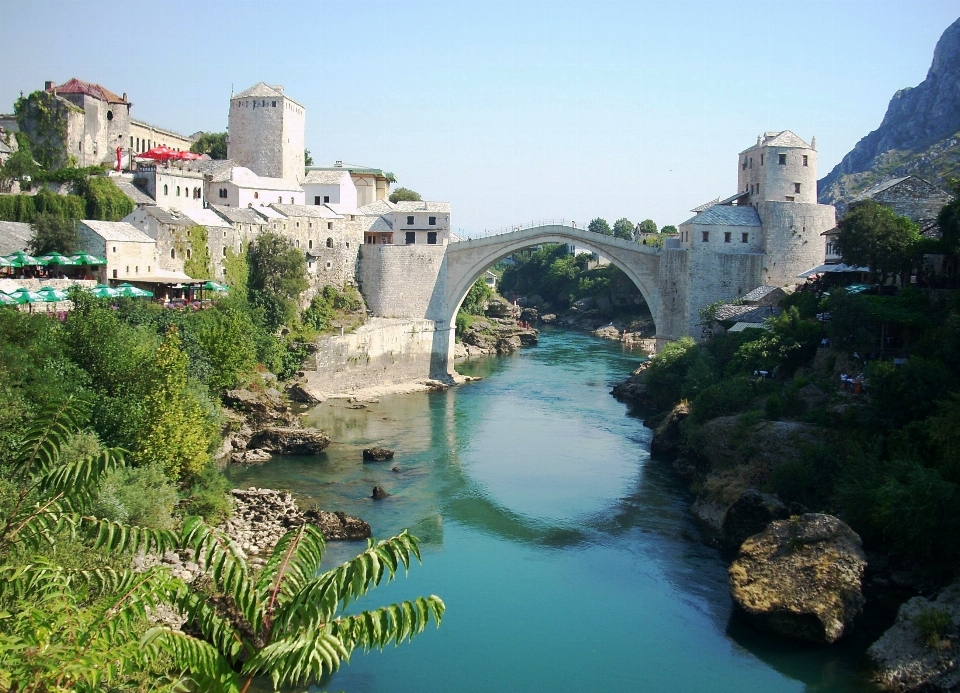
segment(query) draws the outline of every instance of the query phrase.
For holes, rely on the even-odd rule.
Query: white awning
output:
[[[797,275],[798,278],[808,278],[816,274],[835,273],[857,273],[870,272],[870,268],[853,266],[842,263],[836,263],[834,264],[823,264],[803,272]]]

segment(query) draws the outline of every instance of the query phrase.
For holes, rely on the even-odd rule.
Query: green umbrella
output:
[[[74,260],[77,265],[101,265],[106,264],[106,260],[84,252],[71,255],[71,259]]]
[[[21,289],[9,295],[15,299],[18,304],[38,303],[47,302],[47,299],[41,294],[37,292],[32,292],[26,289]]]
[[[208,280],[203,284],[202,288],[208,290],[220,292],[224,292],[229,291],[229,287],[225,285],[212,280]]]
[[[37,258],[29,255],[22,251],[17,251],[6,256],[6,258],[16,264],[14,266],[22,267],[25,266],[38,266],[42,264]]]
[[[37,259],[46,265],[59,265],[63,266],[70,265],[76,265],[80,263],[70,257],[54,252],[38,257]]]
[[[16,299],[6,294],[7,293],[0,292],[0,305],[6,306],[13,305],[17,305]]]
[[[2,256],[0,256],[0,267],[11,267],[15,266],[13,261],[10,260]]]
[[[88,290],[96,297],[99,298],[113,298],[118,296],[119,294],[118,290],[103,284],[99,284]]]
[[[128,283],[125,283],[118,286],[117,290],[120,296],[138,298],[153,297],[153,292],[147,291],[134,286]]]
[[[50,286],[40,289],[37,293],[46,297],[48,302],[55,302],[67,300],[68,296],[67,292]]]

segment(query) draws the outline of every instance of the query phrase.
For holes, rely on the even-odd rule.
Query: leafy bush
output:
[[[172,516],[178,499],[176,487],[169,479],[160,465],[153,464],[142,467],[124,467],[106,475],[94,506],[96,516],[122,523],[159,529],[171,529],[174,525]]]
[[[956,390],[956,376],[940,361],[914,356],[905,363],[897,366],[888,361],[874,361],[869,363],[865,369],[874,412],[878,426],[888,428],[899,428],[912,421],[923,419],[933,413],[937,401],[947,397],[950,392]]]
[[[692,338],[685,337],[668,344],[650,359],[650,364],[645,372],[644,381],[647,391],[657,408],[663,410],[669,409],[680,400],[683,386],[688,370],[695,359],[698,347]]]
[[[758,388],[754,381],[745,377],[739,377],[726,380],[706,388],[692,401],[691,406],[690,420],[696,425],[717,417],[735,414],[745,410],[753,403],[756,398]]]
[[[477,279],[468,291],[461,305],[460,310],[473,315],[482,315],[490,299],[494,296],[494,292],[485,282],[483,277]]]
[[[922,639],[926,647],[939,650],[944,637],[952,627],[952,617],[949,612],[931,607],[921,608],[913,620],[920,633]]]
[[[185,498],[179,502],[181,509],[188,514],[203,517],[206,522],[213,524],[218,524],[232,515],[232,505],[228,495],[232,485],[213,464],[208,464],[192,479]]]

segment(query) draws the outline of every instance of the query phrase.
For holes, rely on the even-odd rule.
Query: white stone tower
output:
[[[228,126],[228,158],[264,177],[281,178],[301,184],[305,177],[304,153],[305,143],[305,108],[284,94],[283,86],[272,86],[261,82],[231,98]]]

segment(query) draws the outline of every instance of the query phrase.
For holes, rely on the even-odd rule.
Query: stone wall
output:
[[[424,318],[431,314],[430,307],[436,296],[441,300],[444,293],[442,269],[446,248],[442,245],[385,245],[363,244],[360,254],[360,288],[368,308],[374,316],[390,318]]]
[[[304,161],[305,111],[303,107],[281,96],[264,97],[245,97],[232,100],[229,115],[229,126],[228,157],[241,166],[247,167],[260,176],[286,179],[299,183],[303,181],[305,172]]]
[[[397,320],[374,318],[353,333],[330,338],[320,343],[318,350],[305,371],[305,389],[315,396],[322,397],[372,387],[422,380],[430,378],[436,339],[446,339],[448,335],[435,333],[435,322],[428,320]]]
[[[824,263],[825,254],[825,238],[820,234],[836,226],[835,210],[833,206],[801,203],[768,201],[756,206],[765,230],[763,271],[756,285],[764,284],[778,286],[794,285],[803,282],[796,275]]]
[[[657,345],[658,351],[665,343],[679,338],[686,333],[687,317],[687,307],[689,296],[688,270],[690,251],[683,248],[664,248],[660,257],[659,286],[659,305],[655,308],[657,319]],[[651,305],[651,313],[655,310]]]

